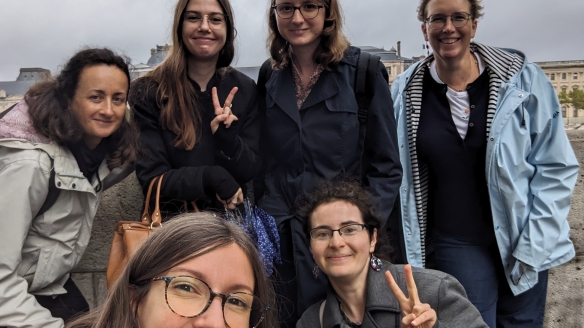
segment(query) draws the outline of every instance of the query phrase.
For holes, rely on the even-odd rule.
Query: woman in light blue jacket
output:
[[[554,89],[540,68],[526,60],[522,53],[512,50],[502,50],[472,42],[482,10],[480,0],[421,0],[418,14],[424,36],[434,50],[428,57],[399,76],[392,85],[401,161],[404,171],[400,192],[404,251],[408,263],[420,267],[428,266],[451,274],[460,281],[490,327],[542,327],[547,285],[547,270],[570,260],[576,254],[569,236],[568,215],[571,197],[577,176],[578,163],[564,131],[560,107]]]

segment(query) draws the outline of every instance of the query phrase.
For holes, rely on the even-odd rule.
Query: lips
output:
[[[453,44],[460,40],[460,38],[450,38],[448,39],[440,39],[440,42],[446,44]]]
[[[328,259],[332,261],[341,261],[350,257],[352,255],[333,255],[331,256],[327,256],[327,260]]]
[[[308,31],[308,29],[299,29],[297,30],[291,30],[291,33],[295,35],[302,35]]]

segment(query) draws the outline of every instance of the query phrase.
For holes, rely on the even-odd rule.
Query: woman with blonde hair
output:
[[[153,233],[131,259],[121,275],[112,287],[104,304],[90,313],[68,324],[66,328],[106,328],[113,327],[136,328],[165,327],[169,328],[190,327],[271,328],[275,326],[274,296],[272,286],[267,278],[254,243],[238,225],[208,213],[189,213],[178,216]]]
[[[292,328],[303,311],[326,294],[326,276],[314,274],[315,264],[307,247],[306,236],[295,213],[295,199],[318,182],[338,175],[357,176],[360,182],[371,190],[382,218],[387,220],[393,206],[401,176],[392,103],[386,79],[386,70],[380,62],[374,63],[372,88],[367,111],[362,115],[355,90],[356,72],[361,54],[360,49],[350,46],[342,32],[343,22],[341,8],[338,0],[272,0],[269,12],[269,36],[268,43],[271,56],[271,66],[268,79],[258,87],[265,90],[264,105],[265,125],[262,148],[265,169],[264,192],[259,205],[276,218],[281,239],[282,264],[276,266],[277,289],[280,296],[281,325]]]
[[[404,239],[408,264],[419,267],[428,266],[450,274],[459,280],[466,290],[470,301],[477,307],[489,327],[542,327],[546,300],[548,269],[565,263],[575,255],[574,247],[569,237],[570,228],[567,220],[571,196],[577,177],[578,163],[565,133],[560,107],[555,91],[542,70],[527,60],[524,54],[516,50],[495,48],[473,41],[483,9],[481,0],[421,0],[418,12],[424,38],[431,46],[433,53],[398,77],[392,86],[401,157],[404,173],[401,197]]]
[[[176,5],[172,30],[172,45],[166,59],[156,68],[133,84],[129,102],[141,131],[140,136],[145,154],[144,158],[137,163],[136,174],[145,192],[152,178],[165,173],[161,188],[162,212],[165,217],[192,209],[232,209],[243,201],[243,186],[256,175],[261,165],[258,153],[258,141],[260,130],[257,109],[256,85],[253,80],[229,66],[235,54],[234,41],[236,33],[232,9],[229,0],[179,0]]]

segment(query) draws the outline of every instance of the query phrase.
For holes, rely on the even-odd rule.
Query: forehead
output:
[[[335,202],[326,203],[318,206],[312,213],[310,222],[312,227],[319,226],[337,227],[344,223],[350,222],[363,223],[362,214],[357,206],[354,205],[345,201],[333,201]]]
[[[177,265],[166,273],[170,275],[190,275],[205,281],[215,291],[225,293],[231,292],[235,290],[253,293],[255,277],[250,260],[241,247],[234,243],[221,247]],[[230,263],[227,268],[224,263]]]
[[[184,11],[194,11],[204,13],[212,13],[210,12],[219,13],[223,13],[223,10],[218,0],[189,0],[189,1]]]
[[[470,12],[471,6],[469,0],[430,0],[427,5],[426,12],[427,16],[440,13],[447,14],[455,12]]]
[[[96,89],[118,91],[126,91],[129,85],[128,78],[122,70],[116,66],[101,64],[85,67],[80,74],[77,89]]]

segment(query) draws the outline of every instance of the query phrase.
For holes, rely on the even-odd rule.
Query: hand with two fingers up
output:
[[[403,314],[402,323],[402,328],[433,328],[437,320],[437,315],[435,310],[431,308],[429,304],[420,302],[416,285],[413,276],[411,265],[404,265],[404,271],[407,289],[409,297],[407,298],[395,281],[389,270],[385,272],[385,277],[393,294],[398,301]]]
[[[238,90],[237,86],[233,88],[226,98],[223,107],[220,103],[216,87],[212,87],[212,100],[216,117],[210,123],[213,135],[216,142],[224,154],[229,157],[234,157],[239,148],[237,137],[238,132],[237,125],[238,117],[233,114],[232,110],[233,99]]]

